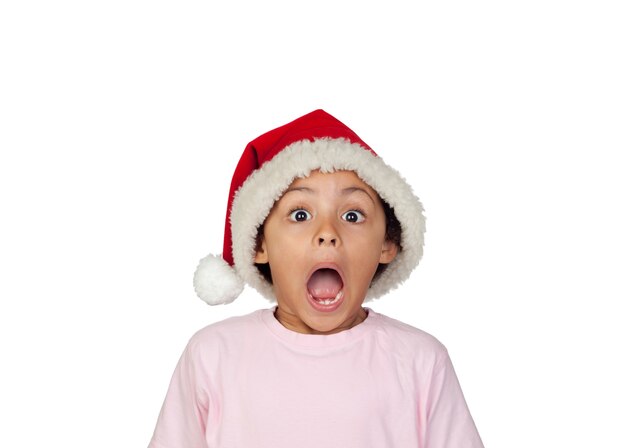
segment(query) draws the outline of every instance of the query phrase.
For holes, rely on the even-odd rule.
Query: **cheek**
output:
[[[358,232],[349,233],[345,236],[351,240],[352,244],[357,245],[363,250],[372,251],[377,251],[381,249],[384,242],[385,234],[385,230],[384,226],[376,225]]]
[[[351,262],[361,266],[361,269],[370,270],[375,270],[378,266],[383,247],[385,235],[384,234],[384,229],[382,231],[360,235],[353,235],[349,241],[345,241],[345,245],[350,245],[354,250],[348,251]]]
[[[297,235],[290,234],[289,232],[282,232],[280,238],[266,239],[266,245],[269,261],[271,266],[293,265],[298,263],[307,252],[307,246],[302,243],[302,238]]]

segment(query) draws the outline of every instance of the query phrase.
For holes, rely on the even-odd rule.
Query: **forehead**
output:
[[[320,190],[329,188],[346,189],[352,188],[365,190],[366,192],[374,197],[378,196],[377,192],[359,178],[355,172],[351,171],[337,171],[330,173],[323,173],[318,170],[311,172],[307,177],[296,178],[290,185],[286,191],[297,189],[303,189]]]

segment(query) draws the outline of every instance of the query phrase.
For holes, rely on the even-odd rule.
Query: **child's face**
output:
[[[393,242],[385,240],[386,220],[381,201],[376,192],[351,171],[342,171],[326,174],[315,171],[305,178],[295,180],[274,206],[265,222],[262,242],[255,258],[255,263],[270,263],[274,291],[278,302],[277,318],[288,328],[303,333],[334,333],[350,328],[364,320],[366,313],[361,307],[379,263],[390,263],[396,255],[397,247]]]

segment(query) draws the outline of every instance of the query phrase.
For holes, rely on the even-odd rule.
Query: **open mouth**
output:
[[[312,274],[307,283],[307,290],[312,300],[321,305],[326,306],[330,306],[339,302],[343,297],[343,281],[337,270],[330,268],[322,268],[317,270]]]

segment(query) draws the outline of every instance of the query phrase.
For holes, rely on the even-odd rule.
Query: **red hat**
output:
[[[372,282],[366,300],[379,297],[406,280],[421,258],[425,225],[422,204],[398,172],[384,163],[380,157],[348,127],[323,110],[317,110],[260,136],[247,145],[235,170],[231,183],[226,217],[223,252],[221,256],[210,255],[201,260],[194,277],[194,287],[199,297],[211,305],[229,303],[238,297],[246,282],[271,301],[275,301],[272,287],[254,265],[257,233],[275,203],[295,179],[308,176],[311,171],[332,172],[340,170],[353,171],[391,206],[402,228],[401,250],[385,271]]]

